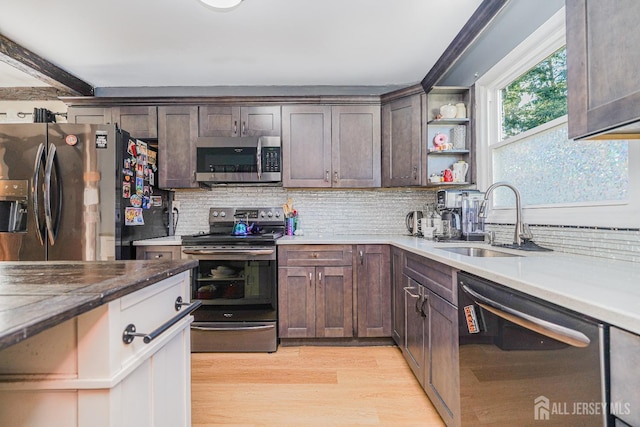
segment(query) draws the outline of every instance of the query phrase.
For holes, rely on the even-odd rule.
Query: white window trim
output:
[[[480,78],[476,82],[477,121],[476,148],[478,190],[485,191],[492,182],[491,151],[489,145],[494,148],[500,145],[500,111],[498,90],[540,62],[565,44],[565,10],[563,8]],[[525,222],[530,224],[628,228],[640,228],[640,169],[634,166],[640,163],[640,141],[629,141],[629,199],[624,202],[592,204],[585,203],[547,206],[523,207],[523,217]],[[498,208],[489,210],[487,222],[494,223],[515,223],[515,213],[513,208]],[[567,120],[565,116],[556,120]]]

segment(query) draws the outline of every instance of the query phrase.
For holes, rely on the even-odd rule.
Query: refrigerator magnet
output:
[[[131,168],[131,159],[129,158],[125,158],[124,161],[123,168],[128,170],[129,169]]]
[[[150,197],[146,196],[145,195],[142,199],[142,208],[145,209],[150,209],[151,205]]]
[[[138,154],[143,155],[146,157],[147,155],[147,143],[143,141],[139,140],[136,140],[137,146]]]
[[[138,162],[136,165],[136,175],[139,177],[143,177],[144,175],[144,165],[138,161]]]
[[[125,226],[133,226],[144,225],[144,220],[142,210],[141,208],[137,208],[127,207],[125,210]]]
[[[140,177],[136,177],[135,183],[136,185],[136,194],[140,195],[143,194],[144,186],[144,179]]]
[[[142,206],[142,198],[140,195],[134,194],[132,194],[129,200],[132,206],[138,208]]]
[[[155,186],[155,175],[153,171],[150,168],[148,176],[149,185],[151,186]]]
[[[107,131],[96,131],[95,136],[95,145],[97,149],[106,149],[107,147],[108,133]]]
[[[130,182],[123,182],[122,189],[122,197],[125,199],[129,199],[131,196],[131,189]]]
[[[128,142],[127,149],[127,151],[131,156],[136,157],[137,157],[137,153],[136,144],[133,140],[130,139]]]
[[[163,205],[163,203],[162,196],[151,196],[151,203],[153,207],[162,207]]]

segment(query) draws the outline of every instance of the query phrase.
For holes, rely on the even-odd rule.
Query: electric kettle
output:
[[[410,234],[414,236],[421,236],[421,231],[419,225],[419,219],[423,218],[423,211],[412,211],[407,214],[405,219],[405,223]]]

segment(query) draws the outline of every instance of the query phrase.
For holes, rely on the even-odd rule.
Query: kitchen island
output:
[[[190,295],[190,275],[197,262],[185,260],[169,261],[61,262],[0,262],[0,425],[25,426],[190,426],[190,350],[189,327],[193,317],[188,316]]]

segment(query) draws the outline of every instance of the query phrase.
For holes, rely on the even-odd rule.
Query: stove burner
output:
[[[282,208],[210,208],[209,219],[209,234],[202,233],[190,236],[183,236],[183,245],[195,245],[236,244],[240,245],[253,244],[265,245],[274,244],[276,239],[282,236],[285,230],[285,220]]]

